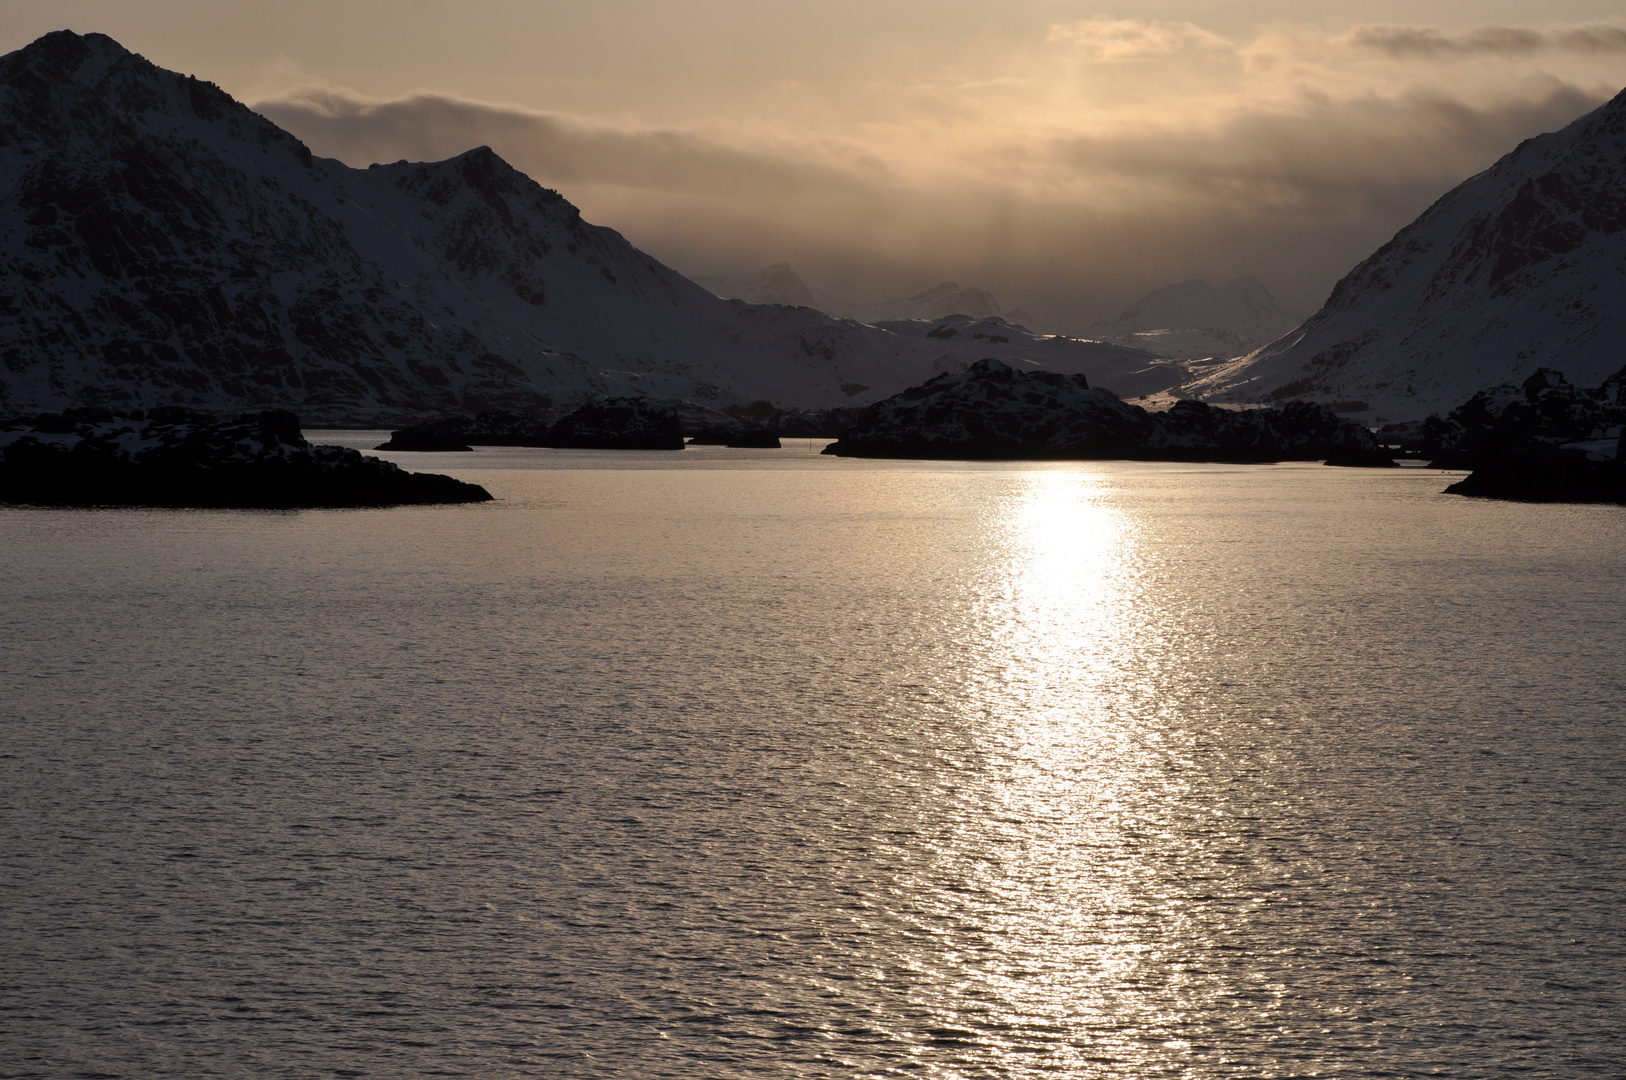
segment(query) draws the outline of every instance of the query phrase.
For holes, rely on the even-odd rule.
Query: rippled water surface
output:
[[[1026,465],[841,461],[788,449],[624,455],[518,450],[398,458],[486,484],[499,500],[486,506],[304,513],[0,510],[0,1075],[724,1077],[1619,1076],[1626,1067],[1626,510],[1496,504],[1443,496],[1439,473],[1130,463]]]

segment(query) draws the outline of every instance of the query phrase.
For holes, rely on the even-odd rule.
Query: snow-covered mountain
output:
[[[1239,357],[1291,330],[1300,321],[1284,308],[1258,279],[1246,275],[1216,287],[1198,278],[1163,287],[1144,296],[1113,321],[1096,324],[1089,329],[1091,337],[1146,349],[1162,356],[1186,359]]]
[[[810,287],[792,267],[782,262],[757,272],[722,275],[695,275],[692,279],[720,297],[756,303],[811,307],[834,317],[853,319],[870,324],[901,320],[935,320],[963,314],[978,319],[998,317],[1032,329],[1033,317],[1020,308],[1004,310],[990,291],[947,281],[910,297],[872,303],[861,303]]]
[[[1540,367],[1559,368],[1581,385],[1595,385],[1626,363],[1626,98],[1626,93],[1558,131],[1527,140],[1487,170],[1452,190],[1338,283],[1323,308],[1295,331],[1185,388],[1210,400],[1262,401],[1297,396],[1367,406],[1358,414],[1373,421],[1414,419],[1447,410],[1486,386],[1519,382]]]
[[[560,194],[544,189],[483,147],[431,165],[401,162],[358,169],[312,156],[304,144],[207,83],[158,68],[104,36],[61,31],[0,59],[0,414],[78,406],[293,409],[308,421],[332,422],[502,408],[528,412],[558,411],[595,395],[630,394],[718,407],[760,399],[802,408],[869,402],[989,353],[988,335],[930,336],[930,323],[888,330],[830,318],[811,309],[726,302],[641,252],[612,230],[588,224]],[[1179,381],[1179,372],[1134,349],[1005,333],[1004,348],[1031,364],[1086,371],[1092,381],[1131,394]]]

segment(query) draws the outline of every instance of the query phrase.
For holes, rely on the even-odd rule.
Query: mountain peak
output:
[[[98,33],[80,35],[68,29],[47,33],[4,58],[11,64],[33,68],[41,74],[53,76],[57,81],[74,77],[88,61],[104,62],[136,56],[112,38]]]
[[[25,46],[0,58],[0,85],[18,89],[40,90],[70,86],[93,87],[115,69],[126,67],[150,77],[161,74],[161,70],[108,36],[100,33],[79,34],[65,29],[48,33]]]
[[[0,59],[0,142],[32,142],[61,147],[76,139],[130,141],[153,129],[222,124],[253,135],[262,147],[277,144],[293,151],[307,164],[311,155],[301,142],[236,101],[212,83],[161,69],[106,35],[62,30],[47,34]]]
[[[488,146],[482,145],[451,159],[466,184],[475,191],[488,198],[499,198],[504,191],[512,191],[518,188],[540,187],[535,182],[505,161]]]

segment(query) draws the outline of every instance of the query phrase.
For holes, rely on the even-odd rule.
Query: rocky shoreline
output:
[[[58,506],[137,506],[187,508],[342,508],[482,502],[493,498],[484,488],[441,475],[406,472],[392,463],[338,446],[313,446],[302,437],[297,416],[279,409],[223,420],[175,406],[121,414],[93,407],[0,422],[0,502]]]

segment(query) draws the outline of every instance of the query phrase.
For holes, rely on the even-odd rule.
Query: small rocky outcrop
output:
[[[838,438],[847,430],[862,411],[856,407],[841,407],[819,410],[790,410],[774,409],[765,401],[747,415],[736,416],[737,423],[706,423],[690,428],[689,444],[695,445],[744,446],[778,446],[769,438]]]
[[[586,404],[559,420],[548,432],[544,445],[559,448],[590,449],[681,450],[685,444],[677,411],[642,398],[612,398]]]
[[[311,445],[301,435],[298,418],[286,411],[266,411],[225,421],[178,407],[164,407],[120,415],[104,409],[76,409],[0,423],[0,501],[63,506],[129,506],[255,508],[363,507],[489,501],[486,489],[441,475],[406,472],[395,465],[347,448]]]
[[[965,459],[1111,459],[1236,461],[1310,460],[1381,452],[1369,432],[1321,405],[1296,401],[1271,409],[1229,410],[1183,400],[1165,413],[1152,413],[1123,401],[1110,391],[1090,388],[1083,376],[1019,370],[992,359],[979,361],[962,374],[948,373],[865,409],[836,443],[824,451],[844,456]]]
[[[548,445],[546,441],[551,426],[547,421],[523,414],[491,410],[472,417],[462,416],[444,417],[392,431],[390,440],[375,448],[382,451],[469,451],[473,445],[538,447]]]
[[[1416,420],[1382,425],[1374,434],[1379,445],[1393,449],[1398,456],[1415,459],[1422,456],[1424,445],[1424,421]]]

